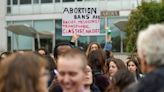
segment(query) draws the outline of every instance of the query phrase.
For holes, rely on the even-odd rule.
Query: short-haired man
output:
[[[58,58],[58,57],[66,52],[72,48],[76,47],[75,46],[75,42],[78,38],[80,36],[76,35],[73,35],[70,42],[67,41],[58,43],[55,47],[53,52],[54,56],[54,61],[56,65]],[[54,80],[55,82],[56,78],[56,75],[57,71],[55,68],[54,70],[50,72],[50,76],[51,74],[50,79],[48,83],[49,89],[54,89],[54,85],[56,85],[56,83],[52,81]]]
[[[128,88],[123,92],[164,92],[164,24],[154,24],[156,25],[151,25],[146,29],[140,32],[138,37],[137,44],[138,53],[139,57],[141,60],[141,68],[143,72],[147,73],[144,78],[137,83],[132,86]]]
[[[83,54],[80,50],[76,49],[72,49],[68,51],[62,55],[58,57],[57,65],[57,69],[58,71],[57,78],[59,83],[62,88],[63,92],[83,92],[85,91],[83,82],[85,78],[85,74],[87,73],[86,70],[87,63],[87,59],[84,53]]]

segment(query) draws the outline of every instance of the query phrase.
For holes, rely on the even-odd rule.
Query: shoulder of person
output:
[[[142,78],[144,77],[144,74],[139,74],[139,77]]]
[[[137,92],[137,87],[138,89],[139,82],[135,82],[131,84],[122,91],[123,92]]]

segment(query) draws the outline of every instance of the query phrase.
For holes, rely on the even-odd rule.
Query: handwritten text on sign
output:
[[[70,36],[74,34],[85,35],[99,35],[100,31],[100,10],[99,12],[98,8],[90,8],[92,7],[86,8],[79,8],[79,7],[74,8],[70,8],[66,7],[68,8],[63,8],[62,25],[62,35],[65,36]]]

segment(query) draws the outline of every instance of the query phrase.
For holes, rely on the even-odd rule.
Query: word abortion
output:
[[[97,8],[64,8],[63,14],[64,12],[65,14],[65,12],[69,14],[75,13],[76,14],[97,14]]]

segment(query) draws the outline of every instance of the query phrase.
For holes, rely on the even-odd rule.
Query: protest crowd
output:
[[[61,42],[54,47],[53,53],[49,53],[45,48],[40,48],[34,52],[30,51],[18,51],[13,53],[9,52],[5,52],[1,53],[0,58],[0,92],[164,92],[164,39],[164,24],[155,24],[153,25],[149,25],[147,29],[141,30],[138,36],[136,44],[137,48],[137,55],[132,55],[128,56],[126,60],[121,60],[120,58],[116,58],[112,51],[112,42],[109,40],[103,48],[99,43],[95,42],[90,42],[86,50],[83,49],[75,45],[76,40],[81,36],[74,34],[70,42]]]

